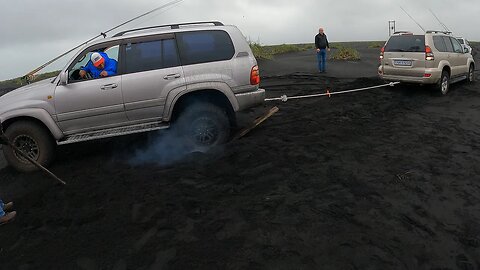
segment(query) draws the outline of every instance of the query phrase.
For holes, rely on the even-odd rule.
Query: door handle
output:
[[[166,80],[177,79],[181,77],[181,75],[179,74],[171,74],[164,76],[165,81]]]
[[[100,89],[103,90],[107,90],[116,88],[119,86],[115,83],[111,84],[109,84],[101,86]]]

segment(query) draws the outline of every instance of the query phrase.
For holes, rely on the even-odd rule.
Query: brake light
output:
[[[258,66],[254,66],[251,71],[250,80],[251,85],[256,85],[260,84],[260,74]]]
[[[382,47],[380,51],[380,59],[381,61],[384,57],[384,55],[385,47]]]
[[[434,59],[434,55],[432,50],[431,47],[427,46],[425,48],[425,59],[428,61],[433,61]]]

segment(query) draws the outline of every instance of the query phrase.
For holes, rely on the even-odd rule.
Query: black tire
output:
[[[28,121],[19,121],[10,125],[5,132],[6,137],[16,146],[40,164],[46,167],[53,161],[55,154],[55,143],[52,137],[46,128],[34,122]],[[37,171],[38,168],[7,145],[2,148],[7,161],[12,167],[21,172],[30,172]]]
[[[473,64],[471,64],[469,68],[469,71],[467,75],[467,80],[470,84],[471,83],[475,81],[475,69]]]
[[[203,152],[214,146],[221,145],[228,141],[230,134],[230,123],[226,111],[216,105],[209,103],[195,103],[189,105],[181,113],[174,124],[175,129],[183,139],[183,142],[190,151],[199,151]]]
[[[450,77],[449,72],[444,70],[438,83],[437,82],[437,87],[439,95],[444,96],[447,94],[450,88]]]

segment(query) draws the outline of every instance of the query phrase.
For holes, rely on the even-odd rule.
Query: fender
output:
[[[52,118],[52,117],[46,110],[38,108],[30,108],[28,109],[22,109],[9,111],[0,116],[0,122],[4,122],[16,118],[21,118],[26,117],[33,118],[43,123],[48,129],[52,135],[57,141],[65,136],[56,123]]]
[[[179,99],[186,94],[198,91],[205,90],[215,90],[220,92],[226,96],[230,103],[234,111],[239,111],[239,105],[237,100],[234,94],[231,89],[226,83],[222,82],[205,82],[203,83],[197,83],[188,85],[186,89],[176,89],[169,92],[166,101],[166,105],[164,111],[163,119],[166,121],[169,121],[172,115],[174,107]]]
[[[448,61],[444,60],[441,60],[439,63],[438,68],[440,71],[444,69],[446,67],[448,67],[451,72],[451,67]]]

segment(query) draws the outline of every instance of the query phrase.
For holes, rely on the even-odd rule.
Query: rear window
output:
[[[442,52],[448,52],[447,47],[445,41],[442,36],[434,36],[433,39],[435,48],[439,51]]]
[[[389,40],[385,48],[385,52],[425,52],[425,36],[421,35],[402,35],[398,36],[392,36]]]
[[[198,31],[196,32],[185,32],[176,34],[181,60],[183,65],[187,65],[210,62],[228,60],[232,58],[235,52],[232,40],[228,34],[224,31]]]

